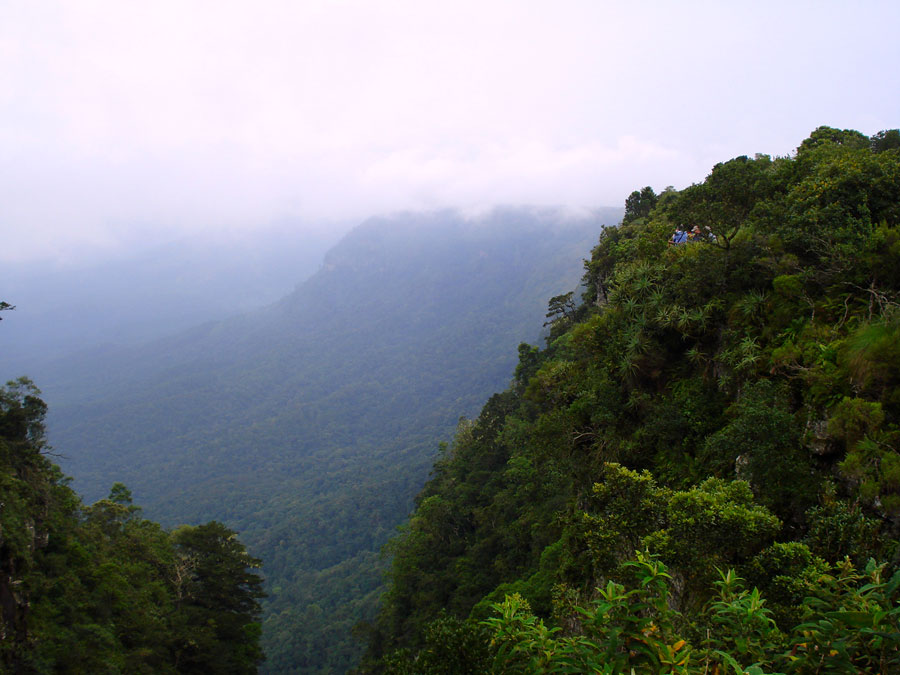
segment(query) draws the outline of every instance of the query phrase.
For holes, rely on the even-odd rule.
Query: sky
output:
[[[601,0],[460,0],[433,2],[428,0],[106,1],[0,0],[0,263],[73,258],[160,242],[182,235],[250,230],[290,218],[317,228],[399,210],[510,204],[620,206],[631,191],[645,185],[682,188],[703,179],[715,163],[743,154],[789,155],[817,125],[852,128],[867,134],[900,126],[900,2],[856,2],[605,2]]]

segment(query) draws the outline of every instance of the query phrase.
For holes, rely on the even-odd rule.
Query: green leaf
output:
[[[830,619],[837,620],[852,626],[861,628],[866,627],[871,627],[875,622],[872,614],[865,612],[839,611],[835,612],[828,612],[824,615]]]

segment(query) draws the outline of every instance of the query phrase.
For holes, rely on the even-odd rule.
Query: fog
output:
[[[900,5],[890,2],[861,2],[852,11],[842,2],[673,3],[545,2],[274,1],[266,2],[3,2],[0,6],[0,261],[94,258],[191,234],[250,229],[289,217],[310,227],[395,210],[504,203],[620,205],[631,190],[644,185],[681,187],[702,179],[714,162],[743,153],[789,154],[814,127],[824,124],[871,133],[897,125]]]

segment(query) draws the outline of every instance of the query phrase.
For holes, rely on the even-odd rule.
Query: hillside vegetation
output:
[[[36,388],[23,378],[0,389],[0,641],[0,673],[15,675],[56,673],[255,673],[263,655],[259,645],[261,578],[255,571],[260,561],[249,556],[233,532],[218,522],[166,531],[156,523],[142,518],[127,489],[120,483],[114,484],[108,497],[88,507],[82,503],[50,459],[53,455],[45,440],[43,421],[47,409]]]
[[[376,622],[366,627],[370,647],[361,672],[422,673],[727,673],[884,673],[900,671],[900,335],[900,131],[874,135],[821,127],[788,158],[741,157],[716,165],[703,183],[657,195],[648,188],[630,195],[622,225],[605,230],[586,265],[584,302],[554,296],[550,305],[551,333],[543,349],[521,344],[514,384],[490,399],[476,419],[460,421],[454,441],[444,449],[407,525],[391,545],[390,587]],[[677,225],[700,234],[681,245],[668,243]]]

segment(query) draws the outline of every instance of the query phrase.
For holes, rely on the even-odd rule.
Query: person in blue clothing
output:
[[[677,245],[681,244],[686,243],[687,239],[687,233],[682,226],[677,226],[673,234],[668,243],[671,245]]]

